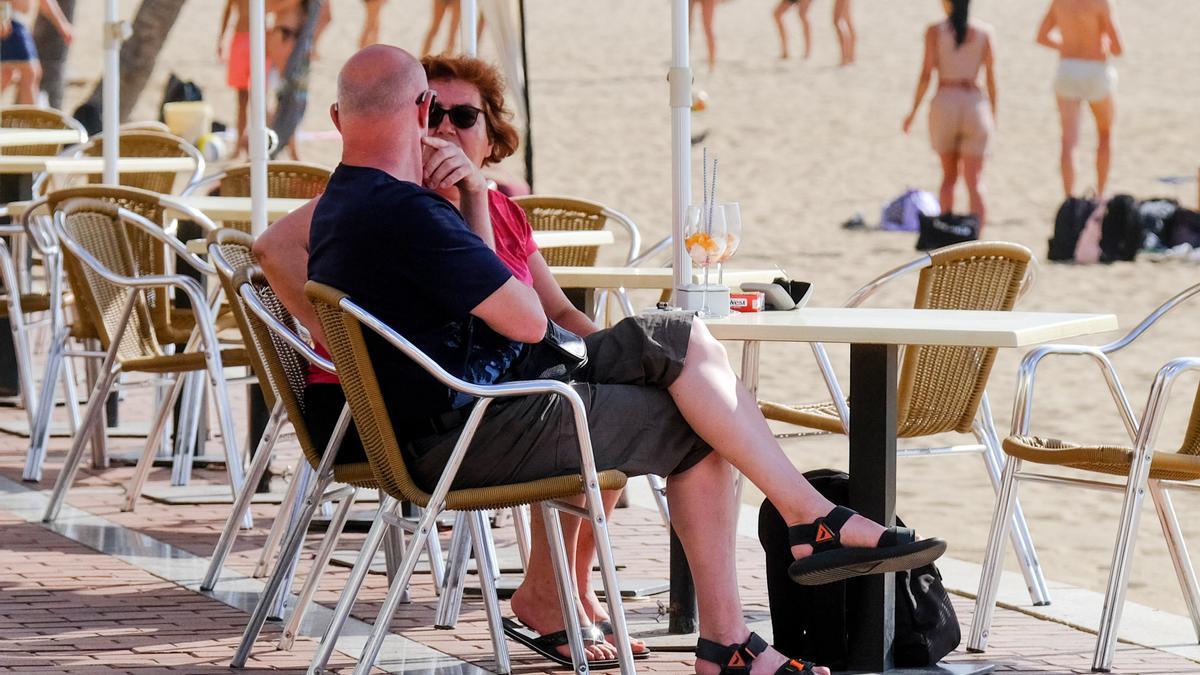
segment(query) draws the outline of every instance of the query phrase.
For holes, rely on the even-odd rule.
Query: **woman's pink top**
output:
[[[523,283],[532,286],[533,278],[527,259],[539,250],[533,239],[532,230],[523,210],[506,196],[495,190],[489,190],[489,213],[495,241],[497,254],[514,276]],[[329,373],[310,363],[307,375],[307,384],[340,384],[336,374]],[[315,343],[315,351],[324,358],[332,359],[323,345]]]

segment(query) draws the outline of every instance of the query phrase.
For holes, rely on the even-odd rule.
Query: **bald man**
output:
[[[732,464],[768,495],[792,528],[793,578],[799,583],[816,583],[925,565],[945,551],[945,541],[917,539],[911,531],[884,527],[833,504],[817,493],[784,455],[749,392],[737,381],[723,348],[691,314],[665,312],[635,316],[586,337],[588,361],[571,380],[586,408],[597,469],[666,475],[672,523],[683,544],[700,594],[696,672],[715,675],[725,666],[751,665],[752,674],[829,672],[783,656],[747,628],[743,617],[734,558],[737,515]],[[332,116],[343,137],[343,156],[313,212],[309,241],[308,278],[341,289],[453,374],[480,384],[531,377],[520,359],[547,335],[548,320],[534,290],[515,279],[496,255],[487,225],[487,203],[464,198],[461,213],[436,193],[419,186],[425,171],[425,147],[435,156],[436,139],[426,138],[428,116],[435,97],[416,58],[397,48],[373,44],[354,55],[341,70]],[[511,398],[488,408],[472,445],[455,477],[454,488],[487,486],[579,472],[579,459],[571,408],[557,395]],[[444,468],[475,401],[447,388],[379,339],[368,339],[376,374],[408,467],[420,485],[431,488]],[[566,648],[553,584],[526,590],[530,605],[546,608],[533,627],[564,655]],[[615,659],[615,650],[577,602],[589,659]]]
[[[1036,42],[1059,52],[1060,60],[1054,84],[1062,130],[1060,167],[1064,192],[1068,198],[1074,195],[1075,171],[1073,157],[1079,134],[1081,103],[1086,101],[1095,119],[1098,136],[1096,164],[1097,179],[1096,192],[1099,197],[1105,196],[1111,159],[1111,136],[1115,113],[1114,95],[1117,81],[1116,71],[1108,59],[1123,55],[1123,46],[1112,0],[1053,0],[1039,28]]]

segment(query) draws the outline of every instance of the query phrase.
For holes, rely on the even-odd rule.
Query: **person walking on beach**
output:
[[[707,66],[710,74],[714,71],[716,63],[716,42],[714,22],[716,5],[718,0],[691,0],[689,7],[690,24],[694,24],[695,9],[698,4],[701,9],[701,18],[707,49]]]
[[[981,177],[994,120],[997,101],[991,26],[969,19],[970,0],[943,0],[948,19],[929,26],[925,33],[924,59],[911,111],[903,122],[903,132],[908,135],[935,70],[938,75],[938,88],[930,104],[929,125],[931,142],[941,161],[943,174],[939,196],[942,213],[952,213],[955,187],[960,170],[967,187],[971,213],[978,217],[981,227],[986,221],[986,208]],[[977,81],[980,70],[985,72],[987,96],[985,100]]]
[[[33,38],[28,26],[32,24],[27,16],[33,11],[34,0],[2,0],[0,4],[0,92],[5,91],[14,80],[17,84],[16,104],[36,104],[41,78],[41,68]],[[63,13],[56,0],[37,0],[38,12],[48,17],[67,45],[72,41],[72,26]]]
[[[851,11],[851,0],[834,0],[833,15],[833,24],[838,38],[841,55],[840,66],[852,65],[856,59],[856,50],[857,38]]]
[[[455,51],[460,30],[461,14],[461,0],[433,0],[431,21],[422,48],[421,57],[427,56],[432,53],[433,43],[440,29],[443,20],[448,12],[450,16],[449,25],[445,49],[440,54],[451,54]],[[481,37],[485,25],[482,13],[477,17],[476,36],[477,41]]]
[[[363,26],[359,41],[359,47],[362,48],[379,42],[380,24],[380,15],[384,4],[387,0],[363,0],[364,4],[365,13]]]
[[[796,7],[801,23],[804,42],[803,58],[808,59],[811,54],[811,27],[808,17],[808,12],[813,0],[780,0],[774,10],[773,15],[779,35],[781,44],[781,59],[789,59],[789,54],[787,33],[783,18],[791,7]]]
[[[1095,119],[1098,136],[1096,164],[1097,177],[1096,192],[1101,198],[1105,193],[1111,161],[1111,136],[1115,113],[1114,94],[1117,82],[1117,74],[1108,57],[1120,57],[1124,50],[1112,0],[1052,0],[1037,34],[1037,43],[1058,51],[1060,60],[1054,84],[1062,127],[1060,166],[1065,197],[1074,195],[1074,152],[1079,136],[1081,102],[1087,101]]]

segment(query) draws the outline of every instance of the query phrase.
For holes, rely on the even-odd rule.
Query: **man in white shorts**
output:
[[[1105,193],[1111,159],[1111,130],[1115,114],[1113,95],[1117,81],[1116,69],[1109,63],[1109,57],[1120,57],[1123,51],[1112,0],[1053,0],[1038,31],[1037,43],[1059,51],[1060,61],[1054,85],[1062,124],[1061,169],[1064,192],[1067,197],[1074,195],[1074,167],[1073,156],[1079,133],[1081,101],[1087,101],[1095,118],[1098,132],[1096,193],[1102,197]]]

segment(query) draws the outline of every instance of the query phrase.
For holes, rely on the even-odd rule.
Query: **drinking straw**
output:
[[[715,206],[716,201],[717,179],[717,174],[719,157],[714,155],[712,169],[712,182],[711,191],[709,196],[708,213],[708,232],[711,236],[712,228],[712,212]]]
[[[702,220],[708,216],[707,207],[709,197],[708,184],[708,151],[706,145],[703,149],[702,160],[702,195],[701,214]],[[705,222],[705,231],[708,232],[708,226]]]

